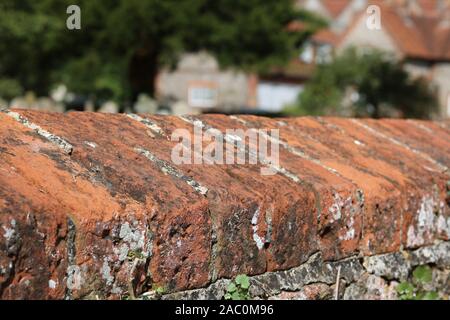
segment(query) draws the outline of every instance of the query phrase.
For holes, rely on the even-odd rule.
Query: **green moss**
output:
[[[139,250],[130,250],[127,255],[127,256],[129,260],[140,259],[144,259],[146,258],[144,254]]]

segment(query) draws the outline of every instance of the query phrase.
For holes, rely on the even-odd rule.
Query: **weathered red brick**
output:
[[[395,251],[401,246],[416,247],[431,243],[436,239],[448,239],[450,234],[449,207],[447,195],[450,132],[446,123],[396,120],[359,120],[328,118],[271,119],[251,116],[230,117],[218,115],[187,117],[78,113],[56,114],[32,111],[16,110],[24,119],[13,119],[10,114],[0,113],[0,298],[119,298],[131,290],[142,292],[152,286],[174,291],[202,287],[218,278],[228,278],[240,273],[252,275],[298,266],[320,249],[325,260],[338,260],[361,252],[366,255]],[[170,154],[177,142],[170,139],[172,133],[181,127],[193,136],[195,120],[201,121],[203,129],[214,128],[224,133],[226,129],[280,129],[280,162],[277,175],[263,176],[260,171],[264,164],[250,165],[173,164]],[[35,127],[19,122],[25,119],[40,127],[40,133]],[[81,286],[71,286],[78,281]]]

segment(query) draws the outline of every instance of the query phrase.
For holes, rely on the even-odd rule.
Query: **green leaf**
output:
[[[242,300],[242,298],[240,294],[238,294],[240,293],[236,291],[232,293],[231,298],[233,300]]]
[[[408,300],[424,300],[425,293],[421,292],[418,292],[415,296],[411,297],[413,298]]]
[[[413,277],[415,281],[419,283],[424,284],[428,283],[432,281],[432,272],[431,268],[427,265],[423,265],[425,266],[418,266],[413,272]]]
[[[240,274],[236,276],[235,280],[236,284],[241,284],[242,279],[246,276],[244,274]]]
[[[227,292],[231,293],[237,291],[237,289],[236,285],[232,282],[228,285],[227,290]]]
[[[248,276],[244,275],[238,275],[236,278],[236,283],[240,285],[240,287],[244,289],[248,289],[250,285]]]
[[[437,300],[439,299],[439,295],[436,292],[432,291],[431,292],[427,292],[423,295],[422,300]]]
[[[241,288],[247,290],[249,288],[250,284],[248,280],[246,281],[245,281],[241,284]]]
[[[166,291],[164,287],[158,286],[155,291],[156,291],[156,293],[161,295],[165,293],[165,291]]]
[[[411,295],[414,291],[414,286],[408,282],[401,282],[396,288],[397,292],[402,295]]]

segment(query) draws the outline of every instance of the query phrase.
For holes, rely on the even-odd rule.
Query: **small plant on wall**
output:
[[[235,279],[231,281],[227,288],[227,292],[224,297],[227,300],[246,300],[250,299],[249,290],[250,285],[249,278],[249,277],[243,274],[239,275],[235,278]]]
[[[439,295],[435,292],[426,290],[424,287],[432,281],[432,269],[427,265],[423,265],[415,268],[412,275],[412,282],[405,281],[399,284],[396,289],[400,299],[403,300],[435,300],[439,299]]]

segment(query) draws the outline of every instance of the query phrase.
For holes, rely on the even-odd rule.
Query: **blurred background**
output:
[[[299,115],[327,115],[353,117],[450,118],[450,0],[234,0],[0,0],[0,107],[14,107],[63,112],[73,110],[170,114],[203,113],[242,113],[272,116]],[[80,7],[80,29],[69,30],[66,24],[72,13],[66,13],[70,4]],[[371,4],[380,8],[380,28],[370,28],[367,23],[377,12],[366,12]]]

